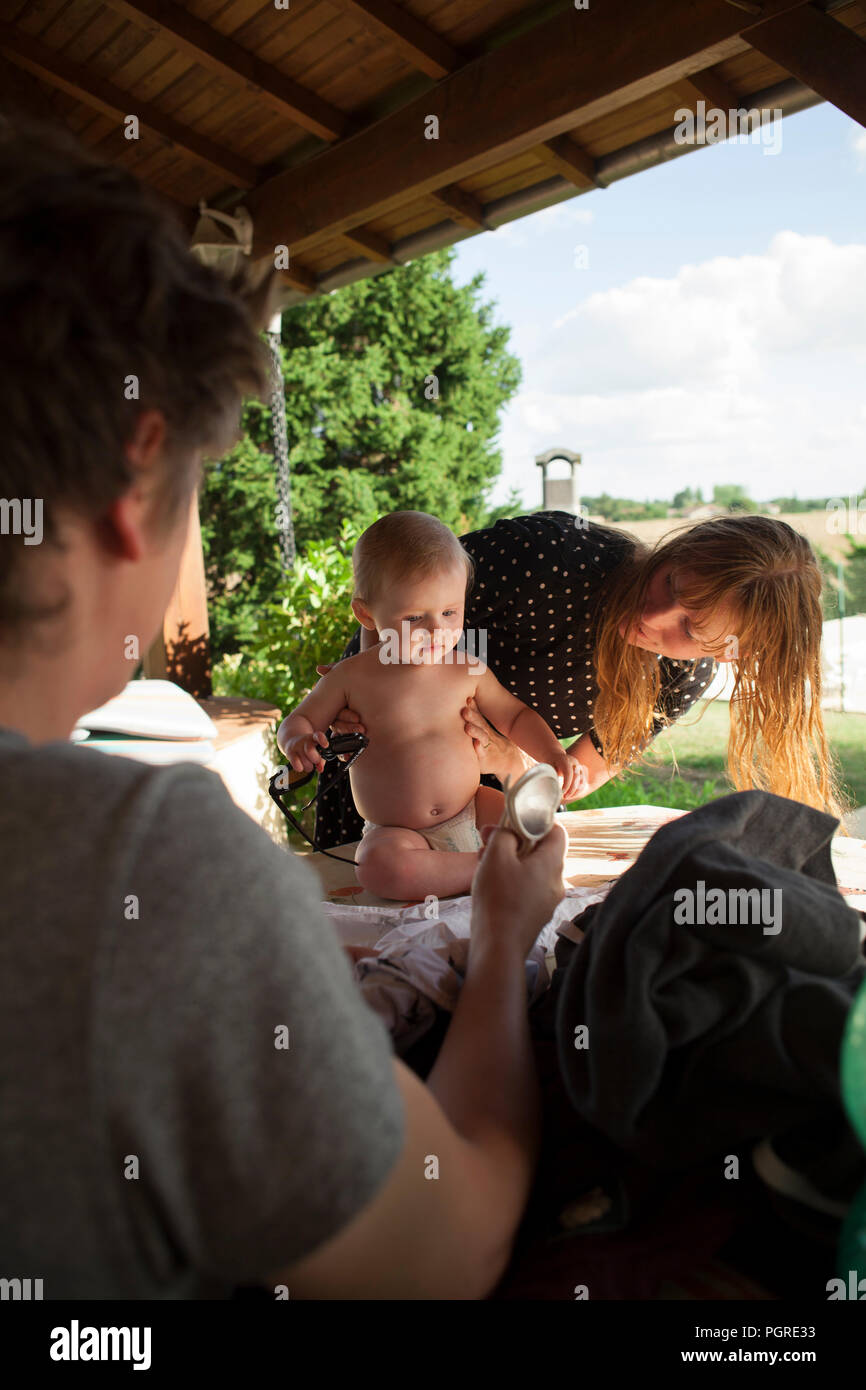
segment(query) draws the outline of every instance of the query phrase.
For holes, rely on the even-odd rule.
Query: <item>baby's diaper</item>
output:
[[[459,813],[439,825],[418,831],[426,840],[431,848],[438,851],[465,852],[476,852],[483,846],[476,822],[475,800],[474,796]],[[371,822],[365,820],[362,834],[366,835],[371,829],[378,828]]]

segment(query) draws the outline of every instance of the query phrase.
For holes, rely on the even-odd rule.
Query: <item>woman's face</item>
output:
[[[628,642],[650,652],[678,660],[691,660],[714,655],[712,648],[718,649],[717,643],[726,643],[730,651],[716,660],[732,660],[736,652],[736,640],[730,629],[730,616],[725,612],[716,613],[709,620],[684,606],[678,597],[676,579],[670,565],[660,567],[652,577],[645,596],[643,609],[639,622],[632,626],[630,633],[621,632]]]

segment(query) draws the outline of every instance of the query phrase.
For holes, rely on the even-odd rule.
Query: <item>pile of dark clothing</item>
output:
[[[797,1133],[802,1158],[819,1190],[850,1198],[866,1172],[866,1161],[842,1111],[838,1060],[846,1017],[865,972],[860,915],[846,905],[836,886],[829,843],[838,822],[811,807],[752,790],[723,798],[661,828],[603,903],[589,909],[579,921],[587,936],[579,947],[562,941],[552,994],[561,1075],[571,1101],[583,1118],[620,1146],[658,1167],[681,1168],[752,1139]]]
[[[539,1189],[559,1203],[568,1189],[598,1180],[609,1193],[625,1174],[656,1172],[666,1186],[702,1169],[728,1207],[739,1184],[724,1181],[730,1155],[748,1168],[754,1143],[765,1138],[818,1193],[845,1206],[866,1177],[866,1159],[844,1112],[840,1089],[840,1049],[847,1015],[865,973],[860,914],[847,906],[836,885],[829,846],[838,822],[811,807],[752,790],[722,798],[661,828],[603,902],[588,909],[576,922],[586,933],[580,946],[561,938],[552,988],[531,1014],[544,1095],[546,1138]],[[604,1230],[631,1225],[625,1211]]]

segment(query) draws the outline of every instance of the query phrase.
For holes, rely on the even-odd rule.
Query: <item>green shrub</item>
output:
[[[239,695],[269,701],[286,713],[297,705],[318,681],[316,663],[337,661],[357,625],[350,608],[352,593],[351,549],[366,524],[343,522],[338,541],[310,541],[291,574],[283,577],[274,590],[272,599],[263,605],[245,652],[224,657],[214,670],[214,691],[220,695]]]

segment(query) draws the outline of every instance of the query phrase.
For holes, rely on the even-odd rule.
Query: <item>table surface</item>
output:
[[[280,710],[264,701],[240,697],[208,697],[197,702],[213,721],[217,730],[217,736],[213,743],[216,753],[252,732],[266,732],[282,718]]]
[[[563,812],[556,819],[565,826],[568,836],[565,878],[573,887],[594,886],[620,876],[634,863],[642,849],[658,828],[685,813],[679,810],[648,805]],[[385,902],[362,889],[357,882],[352,857],[357,844],[337,847],[333,852],[347,858],[345,863],[313,851],[305,857],[320,876],[324,899],[348,905],[400,907],[409,903]],[[838,835],[833,840],[832,855],[840,891],[852,908],[866,911],[866,841]]]

